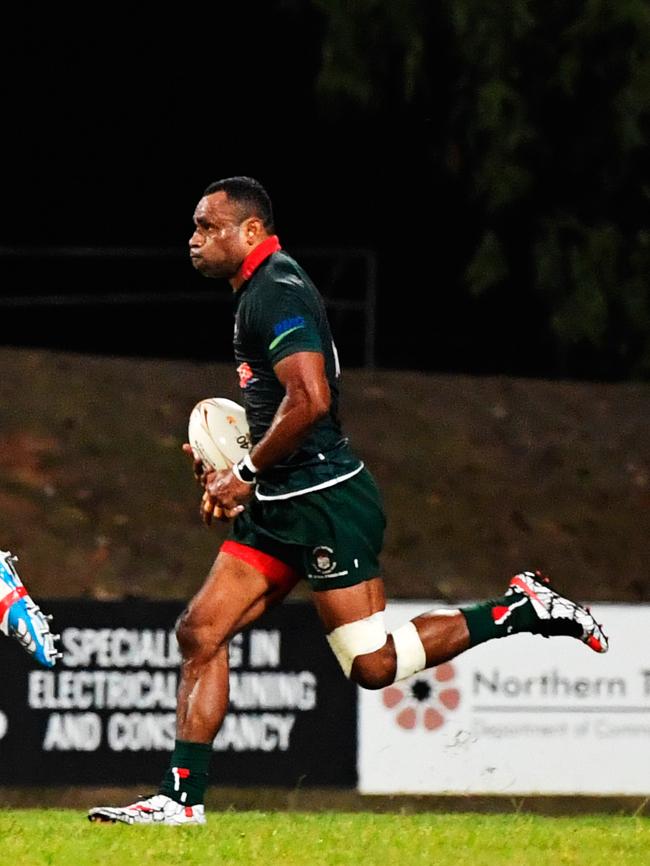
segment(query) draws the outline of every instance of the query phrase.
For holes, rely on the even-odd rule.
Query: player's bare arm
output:
[[[267,432],[252,450],[251,458],[258,471],[262,472],[289,456],[300,445],[314,425],[330,411],[330,391],[325,372],[324,356],[317,352],[297,352],[281,360],[275,365],[274,370],[286,393]]]
[[[330,391],[325,371],[324,356],[318,352],[297,352],[279,361],[274,368],[275,373],[285,390],[285,395],[267,432],[252,450],[250,457],[257,471],[261,473],[292,454],[304,440],[314,425],[329,412],[330,404]],[[253,494],[253,485],[240,480],[230,471],[209,474],[205,485],[207,497],[206,512],[212,504],[228,513],[245,504]]]

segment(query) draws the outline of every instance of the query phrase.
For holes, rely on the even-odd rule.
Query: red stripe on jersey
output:
[[[221,547],[221,551],[233,556],[251,565],[268,578],[270,582],[279,586],[293,586],[299,578],[298,573],[288,565],[280,560],[268,554],[254,548],[232,540],[226,540]]]

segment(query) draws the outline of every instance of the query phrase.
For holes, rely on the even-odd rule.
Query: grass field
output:
[[[89,824],[81,812],[69,810],[7,810],[0,812],[0,838],[3,862],[18,866],[107,864],[119,866],[226,864],[304,866],[340,866],[433,864],[440,866],[579,866],[646,866],[650,861],[650,818],[599,816],[554,818],[526,815],[431,814],[305,813],[230,812],[210,814],[206,827],[168,828]]]

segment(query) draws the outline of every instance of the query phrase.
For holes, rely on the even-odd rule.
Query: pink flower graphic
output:
[[[396,724],[407,730],[413,730],[419,723],[431,732],[441,727],[445,721],[445,711],[454,711],[460,703],[460,692],[450,684],[455,676],[455,670],[449,662],[434,668],[417,674],[409,679],[384,689],[382,693],[382,700],[385,707],[396,712]]]

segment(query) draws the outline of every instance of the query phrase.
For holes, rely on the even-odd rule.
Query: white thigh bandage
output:
[[[408,622],[392,632],[397,662],[396,672],[394,682],[404,679],[426,668],[426,653],[416,627],[413,622]]]
[[[385,645],[387,637],[383,611],[379,611],[369,617],[337,627],[327,637],[328,642],[338,661],[346,677],[349,678],[354,660],[356,656],[374,652]]]

